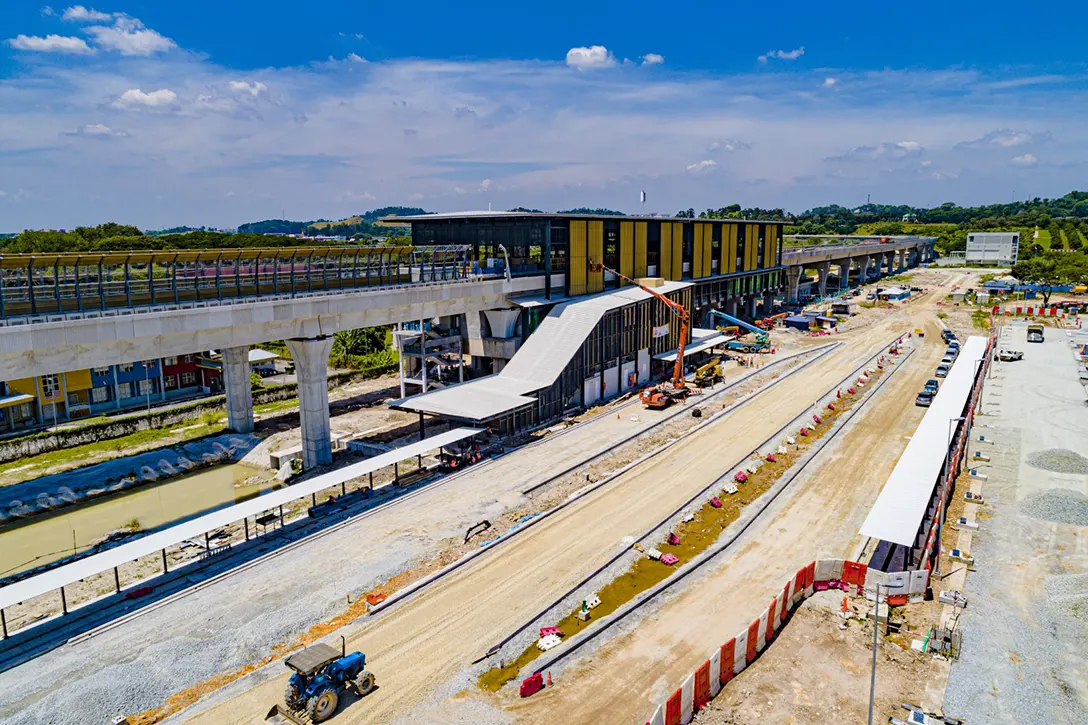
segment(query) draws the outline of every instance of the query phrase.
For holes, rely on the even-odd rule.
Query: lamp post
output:
[[[871,675],[871,682],[868,713],[868,725],[873,725],[873,718],[875,695],[876,672],[878,641],[879,623],[879,611],[881,584],[878,581],[876,585],[876,599],[874,609],[873,621],[874,625],[874,637],[873,641]],[[898,589],[904,588],[902,584],[883,584],[885,590]]]
[[[145,370],[145,381],[146,393],[147,413],[150,420],[151,406],[150,402],[151,398],[151,388],[149,380],[149,372],[154,363],[150,361],[143,361],[142,364]]]
[[[936,556],[934,571],[936,576],[940,576],[940,561],[942,526],[945,513],[946,490],[951,473],[952,444],[954,439],[954,424],[967,420],[964,416],[949,418],[949,428],[944,477],[940,489],[940,495],[937,517]]]

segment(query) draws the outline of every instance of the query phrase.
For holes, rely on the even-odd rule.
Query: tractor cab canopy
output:
[[[286,666],[304,676],[310,675],[322,669],[342,656],[342,652],[325,643],[317,643],[288,657],[285,661]]]

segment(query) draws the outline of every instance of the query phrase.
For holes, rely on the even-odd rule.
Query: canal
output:
[[[112,533],[121,530],[149,530],[227,505],[232,505],[282,486],[272,473],[249,465],[236,463],[207,469],[159,483],[94,499],[24,521],[19,521],[0,527],[0,577],[9,576],[86,550]]]

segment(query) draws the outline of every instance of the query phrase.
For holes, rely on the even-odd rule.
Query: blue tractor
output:
[[[340,651],[325,643],[318,643],[288,657],[284,662],[293,672],[289,679],[285,692],[285,709],[275,704],[264,720],[270,725],[305,725],[304,715],[311,723],[320,723],[331,717],[337,710],[341,693],[350,688],[355,688],[360,697],[364,697],[375,689],[375,675],[365,670],[365,655],[360,652],[346,653],[346,642],[341,636],[342,646]]]

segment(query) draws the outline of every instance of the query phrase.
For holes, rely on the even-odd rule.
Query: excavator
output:
[[[587,260],[591,271],[607,271],[639,288],[665,304],[679,320],[681,325],[676,359],[671,380],[643,389],[640,394],[640,400],[647,408],[664,409],[676,402],[686,400],[690,391],[684,381],[684,351],[690,328],[690,315],[685,307],[653,289],[644,285],[633,279],[601,264],[594,264],[593,260]]]
[[[705,326],[713,326],[720,331],[731,330],[742,328],[751,334],[751,339],[740,339],[732,340],[726,343],[726,348],[733,351],[746,353],[763,352],[770,350],[769,337],[766,331],[732,316],[717,310],[711,309],[706,313]],[[716,319],[720,319],[730,324],[726,327],[714,325]]]

